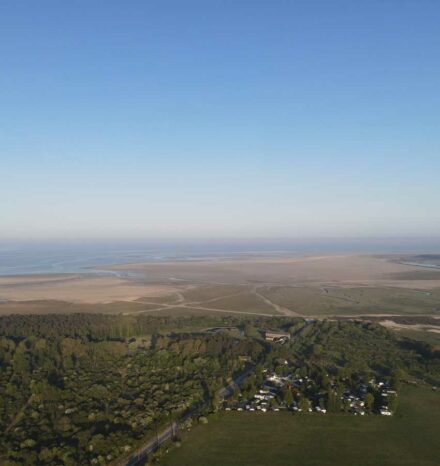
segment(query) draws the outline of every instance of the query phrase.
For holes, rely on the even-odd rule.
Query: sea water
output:
[[[440,252],[440,239],[414,239],[409,240],[395,239],[323,239],[256,239],[212,240],[200,239],[176,241],[92,241],[72,242],[0,241],[0,275],[15,275],[65,273],[82,273],[119,274],[110,270],[108,266],[153,261],[170,261],[213,260],[221,258],[253,254],[268,254],[299,253],[303,254],[349,252],[374,253],[407,253]]]

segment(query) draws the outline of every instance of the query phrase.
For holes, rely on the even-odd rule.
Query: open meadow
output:
[[[160,461],[165,466],[209,465],[214,466],[232,465],[239,466],[277,465],[302,466],[377,466],[436,466],[440,455],[440,447],[437,434],[440,430],[440,393],[425,387],[406,386],[403,390],[398,411],[393,417],[309,414],[303,415],[293,415],[289,413],[265,413],[227,412],[210,417],[208,425],[198,425],[193,430],[182,435],[182,447],[174,449]]]

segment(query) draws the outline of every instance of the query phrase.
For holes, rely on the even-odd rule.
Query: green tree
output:
[[[287,406],[291,406],[293,403],[293,396],[291,391],[288,387],[284,392],[283,395],[283,399]]]
[[[249,338],[249,337],[253,337],[255,336],[257,332],[256,328],[252,325],[248,323],[246,323],[244,327],[244,335]]]
[[[262,383],[264,378],[263,375],[263,369],[261,365],[259,363],[255,368],[255,373],[256,381],[259,385],[260,384]]]
[[[371,412],[374,406],[375,400],[375,398],[373,394],[369,392],[365,395],[365,405],[367,409]]]
[[[302,412],[306,412],[309,410],[310,406],[310,402],[306,397],[302,396],[299,402],[299,408],[300,408]]]
[[[391,386],[394,390],[398,391],[400,389],[401,381],[405,376],[406,375],[404,371],[402,369],[398,368],[393,371],[391,377]]]
[[[331,412],[339,412],[341,409],[341,402],[340,395],[336,392],[334,390],[330,390],[328,393],[327,404],[327,409]]]

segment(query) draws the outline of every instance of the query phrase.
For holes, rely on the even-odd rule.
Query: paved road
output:
[[[119,463],[121,465],[130,466],[134,466],[138,464],[143,460],[145,460],[148,454],[157,449],[160,445],[174,436],[177,431],[179,426],[179,422],[175,422],[165,429],[158,433],[156,437],[147,442],[144,446],[139,449],[126,461]]]
[[[148,454],[156,450],[161,444],[170,439],[176,434],[180,426],[189,418],[197,414],[198,409],[194,408],[181,417],[178,421],[173,422],[170,426],[157,433],[155,437],[150,440],[135,452],[132,455],[129,459],[116,463],[119,466],[137,466],[141,461],[145,460]],[[252,364],[247,367],[229,384],[218,391],[218,397],[225,398],[231,395],[235,390],[250,374],[254,370],[255,366]]]
[[[222,398],[226,398],[232,395],[234,392],[243,382],[253,371],[255,367],[256,366],[252,365],[248,367],[238,376],[229,384],[218,391],[218,396]]]

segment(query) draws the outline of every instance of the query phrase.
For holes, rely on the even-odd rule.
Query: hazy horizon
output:
[[[325,252],[351,251],[360,253],[369,251],[398,252],[440,252],[440,236],[410,237],[304,237],[300,238],[286,237],[282,238],[260,237],[198,237],[186,238],[177,236],[166,238],[105,238],[92,237],[86,238],[0,239],[0,251],[27,249],[54,250],[90,249],[105,250],[161,250],[173,253],[180,250],[187,252],[192,250],[196,251],[229,252],[295,252],[312,251]]]

